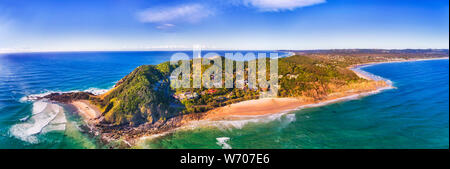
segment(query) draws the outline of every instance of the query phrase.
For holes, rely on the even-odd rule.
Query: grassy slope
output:
[[[96,102],[104,111],[103,114],[108,122],[118,125],[125,124],[135,125],[144,123],[145,122],[152,122],[160,120],[164,120],[168,117],[174,116],[177,111],[174,107],[170,107],[171,103],[176,102],[172,97],[166,97],[171,93],[170,89],[163,85],[161,85],[168,82],[166,78],[169,68],[167,64],[158,66],[148,65],[139,66],[131,73],[118,82],[113,90],[103,97],[103,100]],[[162,82],[160,86],[158,86],[158,82]]]

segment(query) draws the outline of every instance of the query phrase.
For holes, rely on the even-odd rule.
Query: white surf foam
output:
[[[43,101],[38,101],[33,103],[32,114],[34,114],[32,115],[37,114],[41,112],[47,107],[48,103]]]
[[[392,86],[393,84],[393,82],[392,81],[388,79],[371,73],[363,70],[361,68],[372,66],[375,64],[371,64],[367,65],[363,65],[352,68],[350,69],[367,77],[368,77],[373,80],[378,81],[386,81],[387,84]]]
[[[296,121],[296,117],[295,114],[288,114],[285,116],[289,124],[290,123]]]
[[[22,97],[19,101],[21,102],[36,101],[40,98],[52,93],[55,93],[52,91],[48,91],[38,94],[32,94]]]
[[[57,104],[52,103],[44,99],[39,99],[52,93],[61,93],[80,92],[80,90],[72,90],[70,91],[46,91],[42,93],[38,94],[33,94],[25,96],[20,99],[21,102],[33,102],[32,113],[31,115],[24,118],[20,119],[20,123],[12,126],[9,131],[11,135],[17,138],[27,142],[34,143],[38,143],[37,135],[39,134],[46,133],[52,131],[64,131],[66,127],[67,120],[62,107]],[[99,95],[107,92],[109,89],[88,88],[90,89],[84,90],[84,92],[89,92],[95,95]]]
[[[83,91],[85,92],[89,92],[95,95],[100,95],[108,92],[111,88],[109,89],[104,89],[94,88],[90,88],[88,89]]]
[[[48,103],[40,101],[33,104],[33,114],[25,121],[12,126],[9,131],[15,137],[24,141],[31,143],[38,143],[37,135],[41,133],[58,130],[65,130],[65,125],[67,121],[62,107],[56,104]],[[38,108],[34,108],[35,104]],[[38,110],[42,110],[38,112]]]
[[[177,129],[193,129],[199,127],[205,127],[209,126],[216,127],[221,130],[240,129],[241,129],[245,126],[252,123],[267,123],[278,120],[279,121],[284,124],[288,124],[296,120],[295,114],[289,114],[290,112],[296,110],[294,109],[291,110],[287,110],[279,113],[267,115],[239,115],[229,116],[233,118],[233,120],[207,120],[191,121],[189,124],[179,128]]]
[[[30,116],[26,116],[20,119],[18,119],[22,122],[24,122],[29,119]]]
[[[45,127],[44,127],[40,133],[41,134],[47,133],[53,131],[64,131],[66,128],[66,124],[64,123],[60,124],[50,124]]]
[[[60,94],[65,93],[76,92],[80,92],[77,90],[73,90],[71,91],[67,91],[63,92],[59,91],[46,91],[42,93],[36,94],[32,94],[25,96],[20,99],[20,103],[21,102],[38,101],[41,98],[52,93],[58,93]]]
[[[232,148],[227,142],[231,139],[228,137],[220,137],[215,139],[219,142],[216,143],[223,148],[221,149],[232,149]]]

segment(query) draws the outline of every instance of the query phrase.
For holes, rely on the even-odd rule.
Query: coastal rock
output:
[[[52,93],[43,97],[45,99],[50,99],[48,100],[64,103],[69,103],[76,100],[88,100],[93,96],[95,96],[91,93],[85,92],[72,92],[68,93]]]

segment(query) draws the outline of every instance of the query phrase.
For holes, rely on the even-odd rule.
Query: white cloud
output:
[[[292,10],[296,8],[307,7],[305,6],[310,6],[326,2],[326,0],[243,0],[244,4],[256,7],[263,11],[275,11],[288,10]]]
[[[176,26],[173,24],[165,23],[167,24],[163,24],[156,26],[157,29],[164,30],[168,30]]]
[[[172,7],[157,7],[149,8],[145,10],[140,12],[137,14],[139,21],[146,23],[153,23],[160,24],[161,28],[171,27],[176,26],[172,23],[186,22],[193,23],[199,22],[202,19],[212,15],[215,13],[211,9],[204,6],[200,4],[190,4],[188,5],[183,5]]]

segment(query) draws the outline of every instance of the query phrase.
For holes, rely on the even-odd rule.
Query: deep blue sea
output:
[[[362,68],[363,70],[391,80],[396,88],[383,91],[373,95],[323,106],[299,110],[274,118],[244,122],[237,121],[228,125],[204,127],[178,131],[158,138],[143,140],[137,148],[449,148],[449,60],[431,60],[425,61],[380,64]],[[85,91],[100,92],[109,88],[139,65],[148,64],[157,64],[169,60],[173,52],[73,52],[71,53],[38,53],[16,54],[0,54],[0,148],[103,148],[95,139],[84,134],[79,126],[82,122],[70,109],[62,105],[30,100],[26,97],[50,92]]]

